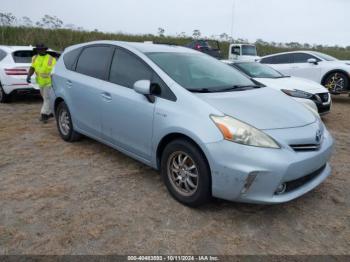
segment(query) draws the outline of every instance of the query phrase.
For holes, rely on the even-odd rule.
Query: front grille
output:
[[[309,182],[314,179],[323,172],[326,167],[326,165],[323,166],[317,170],[305,176],[292,181],[286,182],[286,189],[285,193],[287,193],[295,190]]]
[[[316,151],[320,149],[321,145],[322,144],[298,144],[294,145],[290,145],[290,146],[294,151],[299,152],[312,151]]]

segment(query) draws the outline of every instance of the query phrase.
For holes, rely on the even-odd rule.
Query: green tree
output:
[[[16,20],[16,18],[12,13],[8,13],[0,12],[0,26],[15,26],[17,18]]]
[[[63,24],[63,21],[57,17],[56,16],[44,15],[44,17],[39,21],[35,24],[39,27],[50,29],[57,29],[62,28]]]

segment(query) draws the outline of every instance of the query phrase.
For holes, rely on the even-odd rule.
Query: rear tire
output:
[[[57,107],[56,112],[56,121],[58,130],[62,139],[68,142],[72,142],[77,141],[81,138],[81,134],[80,134],[74,130],[73,126],[70,112],[66,104],[62,101]]]
[[[208,203],[211,197],[211,172],[205,157],[198,147],[188,140],[182,139],[178,139],[169,143],[164,150],[161,157],[161,174],[165,184],[170,193],[176,200],[185,205],[192,207],[196,207]]]
[[[1,84],[0,85],[0,103],[8,103],[10,100],[10,95],[9,95],[5,93],[3,88]]]

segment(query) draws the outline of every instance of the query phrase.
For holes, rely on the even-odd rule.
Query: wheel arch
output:
[[[55,99],[54,106],[54,112],[56,115],[56,111],[58,106],[61,102],[64,102],[64,99],[60,97],[58,97]]]
[[[166,146],[167,145],[171,142],[178,139],[183,139],[188,141],[198,148],[199,152],[200,151],[204,158],[210,170],[210,165],[207,157],[204,151],[198,143],[193,139],[187,135],[177,132],[175,133],[171,133],[164,136],[160,141],[157,147],[156,154],[156,163],[158,170],[160,167],[161,157],[164,150]]]
[[[329,75],[333,74],[334,73],[340,73],[344,74],[347,78],[350,83],[350,77],[348,73],[348,72],[345,71],[341,69],[334,69],[332,70],[331,70],[324,74],[324,76],[322,78],[321,83],[324,87],[325,83],[325,82]]]

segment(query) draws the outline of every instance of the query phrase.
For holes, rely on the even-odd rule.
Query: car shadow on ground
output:
[[[11,103],[22,104],[33,104],[40,103],[42,102],[42,98],[41,98],[40,94],[15,94],[17,95],[12,95],[9,102]]]
[[[350,99],[349,95],[332,95],[332,102],[335,103],[350,104]]]
[[[268,213],[270,212],[277,213],[286,208],[289,204],[289,203],[274,205],[250,204],[246,203],[233,202],[215,198],[212,198],[208,203],[202,206],[194,208],[189,208],[196,212],[196,211],[201,212],[208,213],[227,212],[227,210],[234,210],[235,212],[249,215],[250,214]],[[108,146],[94,140],[88,137],[83,136],[79,142],[78,142],[80,146],[88,148],[89,147],[93,147],[96,152],[107,152],[113,155],[114,162],[117,162],[124,158],[131,160],[134,164],[141,165],[141,169],[150,173],[155,176],[146,178],[149,179],[154,179],[158,181],[157,176],[161,176],[159,171],[145,165],[141,163]],[[170,194],[166,190],[167,197],[172,198]],[[165,186],[163,183],[162,185],[165,190]],[[146,175],[147,174],[141,174],[141,176]],[[176,200],[173,201],[176,202]]]

